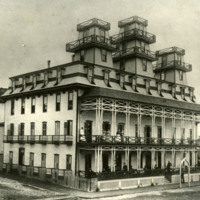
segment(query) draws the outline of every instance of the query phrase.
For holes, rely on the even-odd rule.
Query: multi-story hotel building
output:
[[[4,149],[4,168],[8,171],[14,167],[21,173],[38,176],[43,179],[47,178],[58,182],[60,177],[64,180],[65,185],[70,175],[75,177],[91,170],[99,175],[105,172],[113,173],[122,170],[125,164],[128,171],[155,168],[164,169],[170,160],[173,168],[178,167],[182,158],[186,156],[187,159],[193,167],[197,164],[198,138],[197,126],[200,121],[200,105],[196,103],[193,87],[187,85],[187,72],[192,71],[192,65],[184,62],[185,50],[177,47],[173,47],[153,52],[149,49],[151,44],[156,42],[156,36],[147,31],[148,20],[135,16],[118,22],[119,34],[109,37],[110,24],[104,21],[95,18],[77,25],[78,39],[66,45],[66,51],[73,53],[72,62],[50,68],[50,62],[45,69],[11,77],[11,85],[3,97],[5,101],[5,122]]]

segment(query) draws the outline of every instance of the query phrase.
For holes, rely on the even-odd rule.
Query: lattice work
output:
[[[107,99],[103,99],[102,102],[102,106],[103,110],[112,111],[113,109],[113,104],[114,106],[113,101],[114,100]]]
[[[154,108],[152,106],[146,105],[141,105],[141,109],[148,110],[152,109],[151,110]]]
[[[125,102],[120,101],[116,101],[115,104],[117,113],[118,112],[127,112],[127,103]]]
[[[81,104],[81,110],[96,110],[97,104],[97,99],[86,99],[82,101]]]

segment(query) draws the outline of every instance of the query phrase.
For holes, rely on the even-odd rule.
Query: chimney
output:
[[[50,67],[50,62],[52,61],[48,60],[47,63],[49,69]]]

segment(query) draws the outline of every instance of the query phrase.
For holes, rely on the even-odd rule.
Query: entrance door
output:
[[[158,168],[161,169],[161,153],[162,152],[158,151]]]
[[[85,133],[86,138],[87,142],[91,142],[92,132],[92,121],[86,121],[84,125]]]
[[[108,154],[106,153],[104,154],[103,155],[103,171],[109,171],[108,158]]]
[[[19,148],[19,165],[23,165],[24,163],[24,159],[25,149],[23,148]]]
[[[147,169],[151,169],[151,152],[147,151],[149,152],[146,152],[146,167]]]
[[[122,163],[122,154],[120,153],[116,153],[116,171],[121,171]]]
[[[91,154],[86,154],[85,157],[85,171],[88,172],[91,168]]]

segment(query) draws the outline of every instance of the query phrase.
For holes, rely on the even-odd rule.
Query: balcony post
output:
[[[116,112],[115,108],[113,108],[112,115],[112,123],[111,130],[112,128],[111,132],[111,135],[114,136],[116,135]]]
[[[161,152],[161,168],[164,169],[165,167],[165,149],[162,149]]]
[[[124,135],[129,136],[130,134],[130,113],[128,110],[126,113],[126,133],[125,131],[126,134]]]

